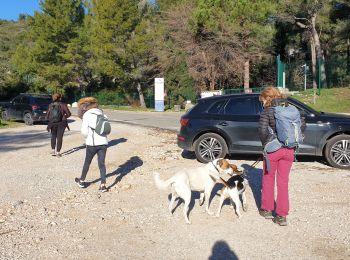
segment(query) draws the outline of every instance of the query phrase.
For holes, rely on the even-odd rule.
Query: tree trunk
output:
[[[144,108],[145,110],[146,106],[143,93],[142,91],[140,82],[137,82],[137,89],[139,96],[140,104],[141,108]]]
[[[310,46],[311,48],[312,64],[312,68],[313,88],[314,96],[313,101],[315,105],[316,102],[317,84],[316,74],[317,70],[316,61],[316,53],[315,46],[313,38],[311,38],[311,42]]]
[[[216,80],[216,74],[215,65],[210,65],[210,90],[213,91],[215,90]]]
[[[249,69],[249,60],[247,59],[244,64],[244,91],[245,93],[249,93],[252,91],[249,88],[249,83],[250,77],[249,72],[250,74]]]
[[[322,50],[318,33],[316,29],[316,13],[311,19],[312,33],[312,37],[314,41],[315,48],[318,61],[319,60],[325,61],[324,56]],[[321,84],[322,85],[318,87],[324,86],[322,87],[327,87],[326,74],[325,66],[324,62],[321,62],[320,64],[320,68]]]

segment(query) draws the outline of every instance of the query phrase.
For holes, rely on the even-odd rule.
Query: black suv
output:
[[[258,125],[260,114],[263,108],[260,102],[258,93],[250,94],[237,94],[211,97],[200,99],[198,103],[192,109],[182,116],[180,121],[181,127],[178,137],[178,146],[185,150],[194,151],[198,160],[202,162],[208,162],[216,158],[224,157],[228,154],[234,153],[243,154],[262,154],[262,147],[258,132]],[[307,124],[304,141],[300,146],[297,154],[301,155],[324,156],[328,163],[334,167],[346,169],[350,169],[350,116],[320,112],[314,110],[298,100],[288,97],[289,103],[295,106],[305,114]]]
[[[15,119],[16,120],[23,120],[27,125],[31,125],[37,121],[46,121],[46,113],[49,105],[52,101],[50,95],[30,94],[21,94],[17,96],[9,103],[5,103],[3,106],[4,111],[2,113],[2,118],[5,120]]]

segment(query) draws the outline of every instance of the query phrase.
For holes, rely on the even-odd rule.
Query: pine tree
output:
[[[78,36],[78,32],[83,25],[84,13],[84,8],[82,0],[42,0],[40,4],[42,12],[36,12],[33,17],[28,17],[29,31],[26,38],[26,42],[18,47],[13,61],[19,74],[24,75],[31,74],[35,83],[42,85],[47,89],[55,90],[62,89],[67,85],[71,84],[74,80],[74,76],[71,69],[75,60],[67,59],[67,53],[68,48],[75,40]],[[27,43],[31,43],[28,47]]]
[[[95,76],[99,78],[103,77],[107,77],[111,78],[113,82],[122,83],[126,80],[126,75],[123,68],[125,63],[125,53],[126,43],[135,27],[139,18],[138,13],[138,1],[134,0],[92,0],[91,3],[89,19],[90,26],[89,39],[90,39],[89,50],[92,55],[89,65],[92,69]]]

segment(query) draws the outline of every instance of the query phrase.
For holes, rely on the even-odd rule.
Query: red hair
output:
[[[265,88],[264,89],[261,93],[259,97],[259,99],[260,101],[265,100],[266,102],[264,105],[264,107],[270,107],[271,105],[272,100],[278,98],[285,98],[285,96],[276,88],[272,86],[269,86]]]

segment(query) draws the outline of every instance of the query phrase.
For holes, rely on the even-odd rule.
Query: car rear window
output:
[[[33,97],[32,100],[33,103],[40,105],[46,104],[50,104],[51,102],[51,98],[47,97],[48,98],[44,97]]]
[[[226,100],[220,100],[213,103],[208,110],[207,113],[212,114],[218,114],[226,102],[228,100],[224,99]]]
[[[241,98],[231,98],[230,100],[225,107],[224,112],[224,114],[229,115],[256,115],[257,113],[255,107],[255,99],[252,97],[245,97]]]

